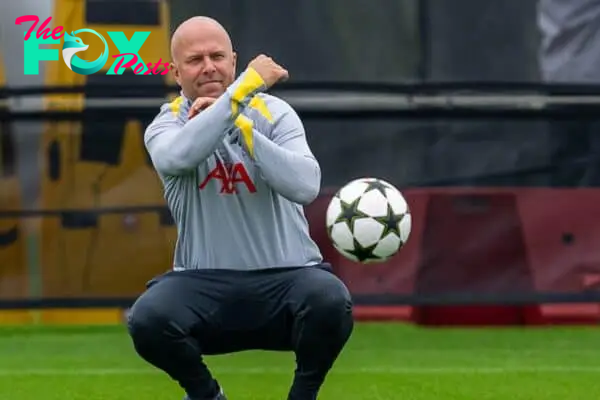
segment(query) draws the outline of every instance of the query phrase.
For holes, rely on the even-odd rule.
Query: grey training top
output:
[[[248,68],[215,103],[190,120],[187,115],[192,102],[182,96],[160,108],[160,112],[146,130],[144,140],[147,149],[164,187],[164,195],[177,227],[178,233],[173,266],[174,270],[193,269],[223,269],[250,270],[267,268],[314,265],[322,262],[321,252],[309,235],[308,225],[302,206],[311,203],[319,193],[321,177],[320,167],[308,146],[302,122],[291,106],[281,99],[262,93],[266,87],[259,73]]]

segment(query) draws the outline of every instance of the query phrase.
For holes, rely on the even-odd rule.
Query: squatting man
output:
[[[228,33],[217,21],[206,17],[193,17],[177,27],[171,42],[172,71],[181,91],[181,97],[162,106],[158,115],[145,131],[145,145],[164,187],[164,195],[178,229],[172,270],[151,280],[130,311],[128,327],[136,351],[146,361],[167,374],[184,389],[188,400],[225,399],[223,390],[204,362],[203,356],[250,350],[289,351],[295,353],[297,365],[287,400],[315,400],[329,371],[350,337],[353,327],[351,298],[347,288],[332,272],[310,235],[303,207],[313,201],[320,191],[321,169],[308,144],[302,122],[290,104],[265,92],[278,82],[288,79],[288,71],[266,55],[258,55],[236,78],[236,56]]]

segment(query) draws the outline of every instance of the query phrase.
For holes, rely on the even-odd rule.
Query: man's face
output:
[[[236,61],[236,55],[232,50],[227,37],[217,30],[199,31],[196,36],[188,35],[182,38],[177,50],[173,56],[173,70],[176,81],[181,87],[185,95],[192,101],[199,97],[209,97],[216,98],[223,94],[227,87],[231,85],[235,79]]]

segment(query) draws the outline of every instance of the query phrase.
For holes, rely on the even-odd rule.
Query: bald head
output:
[[[171,45],[172,69],[176,80],[187,97],[192,100],[198,97],[219,97],[235,79],[236,55],[233,51],[232,43],[229,35],[225,28],[218,22],[211,18],[203,16],[196,16],[185,21],[178,26],[172,36]]]
[[[181,48],[191,41],[196,37],[203,36],[210,36],[222,40],[229,50],[229,51],[233,52],[233,46],[229,35],[227,31],[219,22],[212,18],[204,16],[195,16],[184,21],[178,26],[172,36],[171,43],[171,55],[174,61],[180,53]]]

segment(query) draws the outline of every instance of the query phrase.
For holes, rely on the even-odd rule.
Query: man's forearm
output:
[[[274,143],[258,132],[254,131],[254,152],[255,162],[259,169],[264,180],[277,192],[292,202],[305,205],[311,203],[317,196],[320,190],[321,178],[320,166],[316,160],[309,156],[278,145]]]
[[[195,168],[207,159],[214,151],[229,129],[233,127],[234,120],[248,103],[253,95],[263,88],[263,81],[255,70],[249,69],[220,97],[213,104],[182,126],[172,126],[163,132],[159,132],[147,142],[147,148],[157,170],[168,175],[176,175]],[[160,121],[154,129],[161,130]]]

